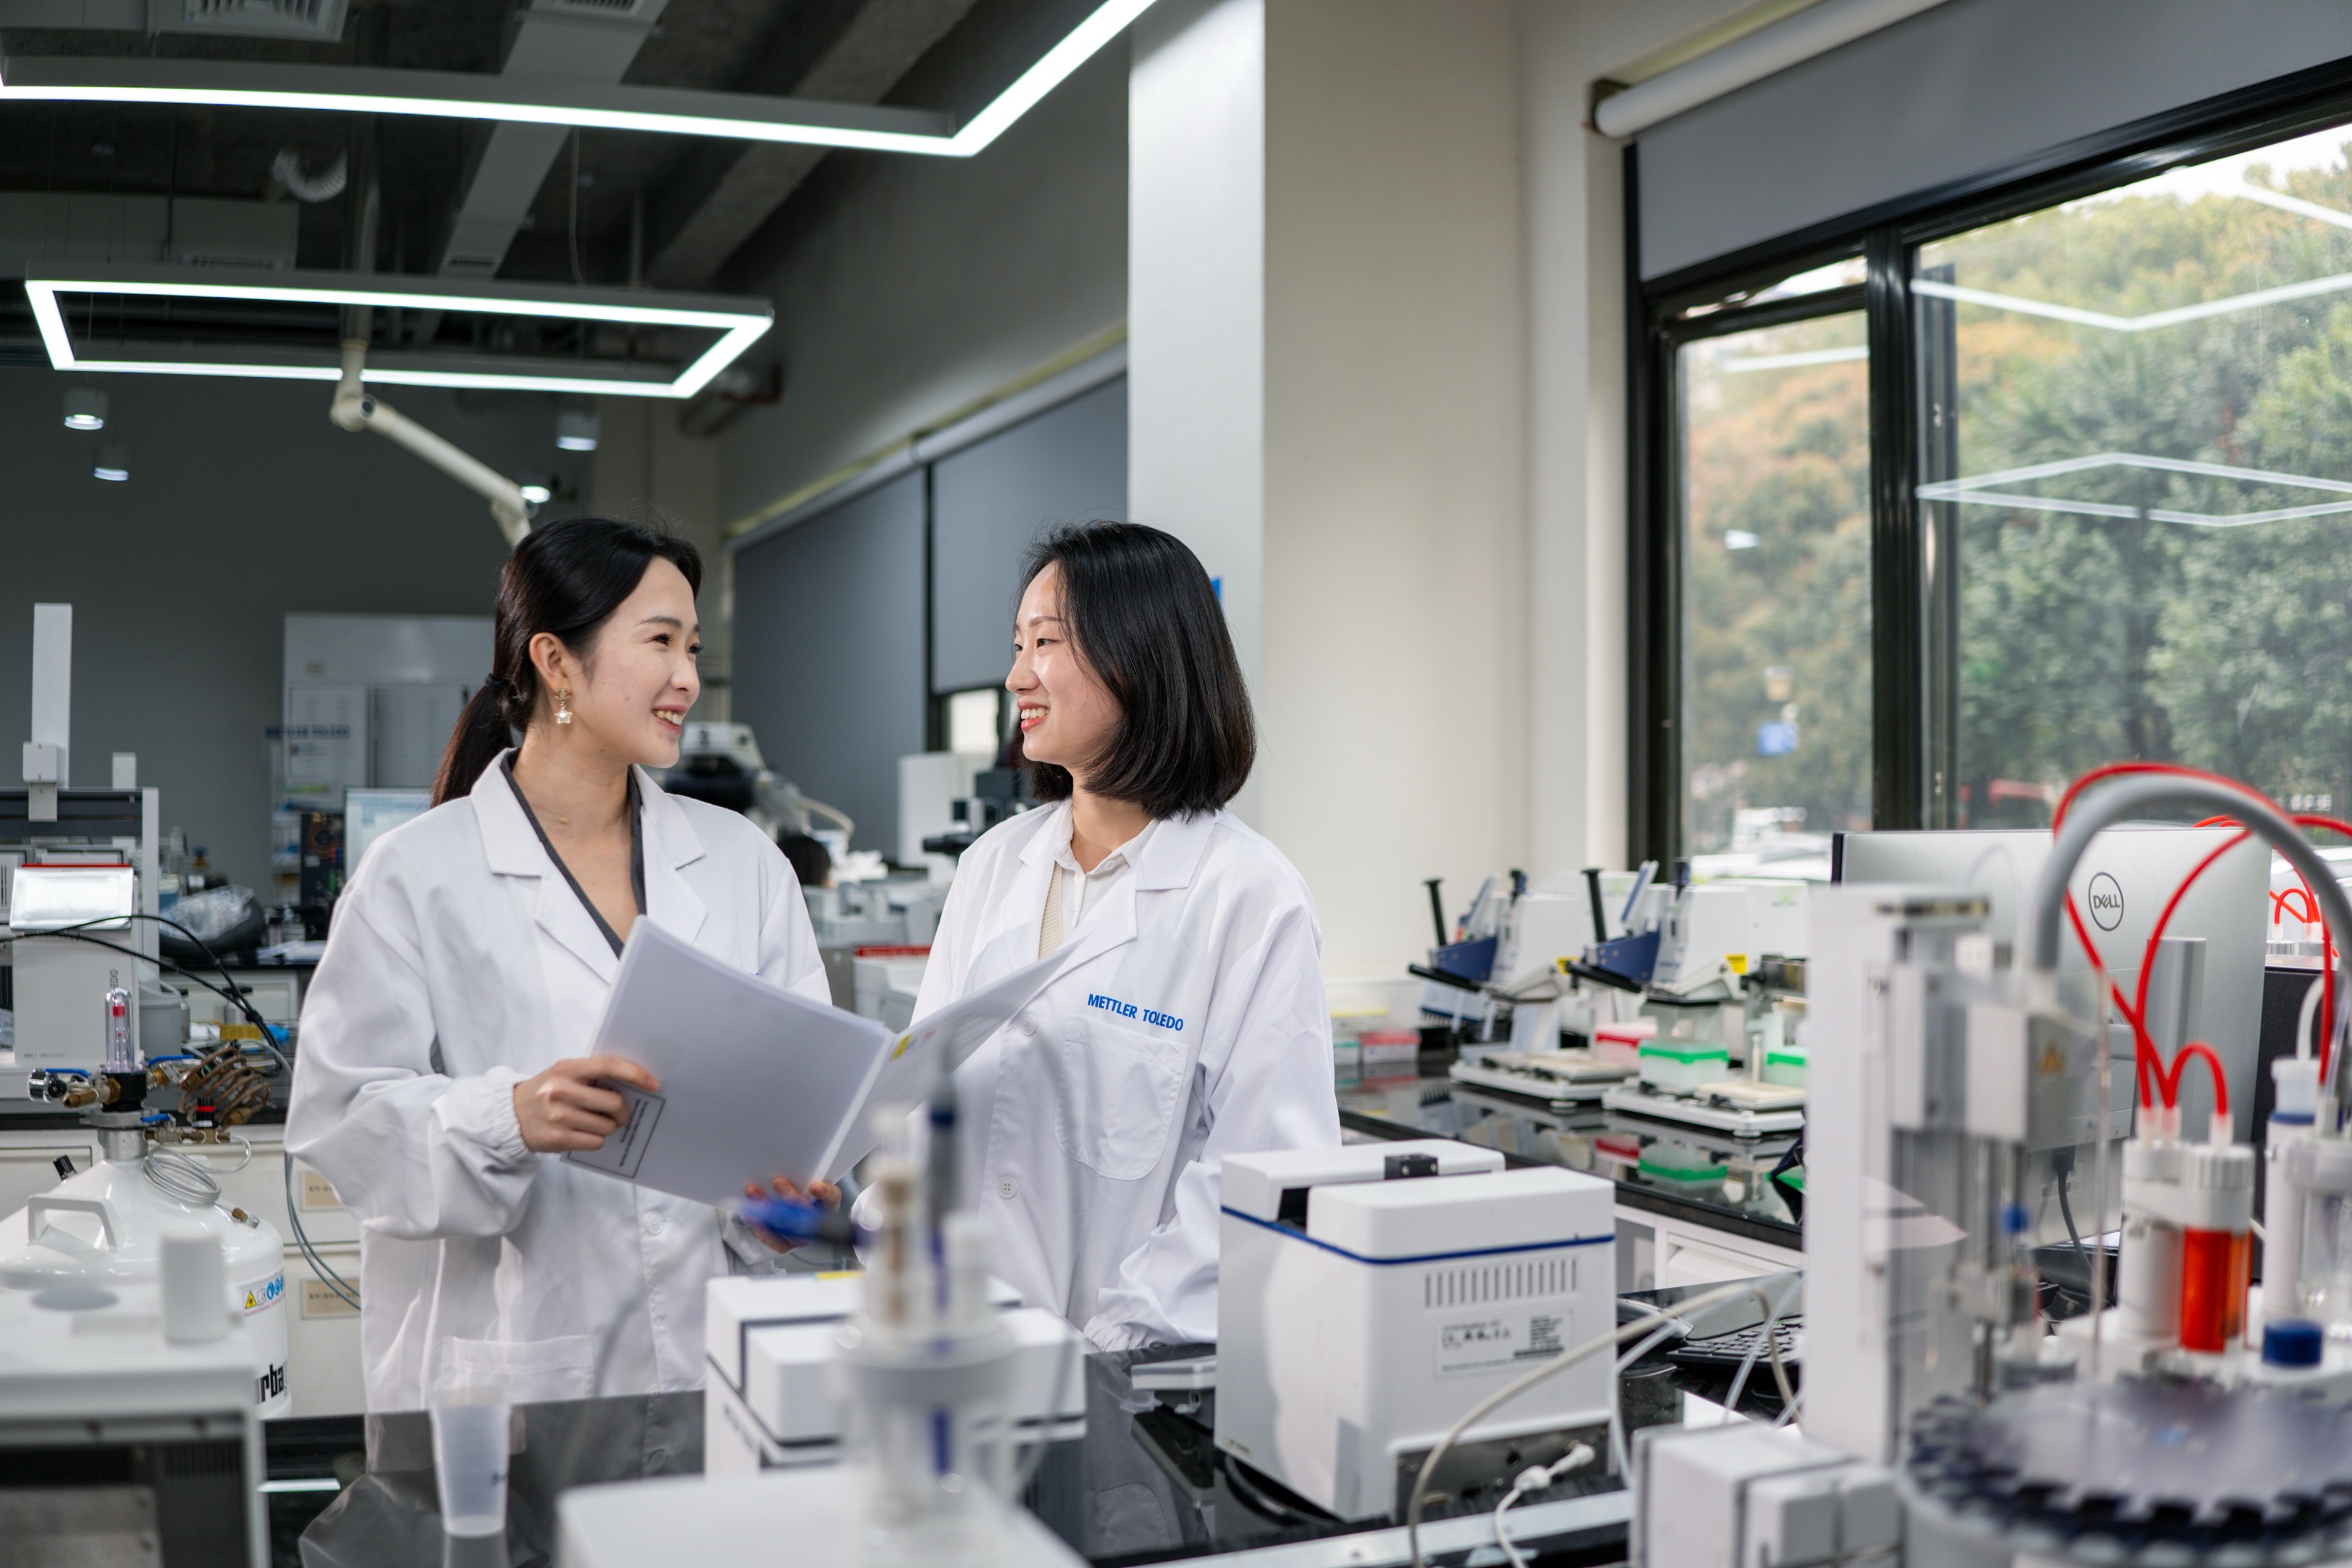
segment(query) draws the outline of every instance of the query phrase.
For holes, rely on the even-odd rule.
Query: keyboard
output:
[[[1734,1370],[1753,1352],[1759,1367],[1769,1366],[1769,1352],[1762,1348],[1761,1325],[1754,1325],[1717,1335],[1661,1345],[1664,1357],[1675,1364],[1696,1368]],[[1802,1321],[1784,1319],[1772,1326],[1782,1363],[1792,1366],[1801,1362]]]

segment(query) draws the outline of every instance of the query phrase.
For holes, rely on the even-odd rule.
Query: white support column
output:
[[[1245,675],[1263,703],[1261,623],[1265,470],[1265,0],[1161,0],[1135,25],[1129,104],[1129,513],[1185,540],[1216,580]],[[1255,781],[1234,806],[1246,819],[1256,819]]]
[[[24,751],[24,776],[28,791],[28,821],[57,821],[58,789],[69,785],[72,606],[61,604],[37,604],[34,607],[33,686],[31,699],[31,733]]]

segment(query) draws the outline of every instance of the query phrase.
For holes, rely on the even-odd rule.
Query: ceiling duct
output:
[[[297,38],[332,42],[341,37],[347,0],[156,0],[151,14],[151,25],[158,31],[183,32]]]
[[[0,26],[32,28],[176,33],[333,42],[341,39],[349,0],[0,0]]]
[[[494,127],[456,212],[437,269],[444,277],[494,278],[571,133],[562,127],[504,122]],[[619,83],[667,0],[536,0],[522,18],[503,68],[507,76],[601,84]],[[580,26],[589,20],[625,26]]]
[[[175,263],[187,266],[287,269],[296,265],[299,209],[283,203],[66,192],[0,192],[0,274],[21,277],[62,265],[83,263]]]

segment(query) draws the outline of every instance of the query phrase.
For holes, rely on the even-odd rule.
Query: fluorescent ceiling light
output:
[[[2010,492],[1999,487],[2108,468],[2122,468],[2226,479],[2352,497],[2352,482],[2321,478],[2128,453],[2101,453],[1918,486],[1919,499],[2067,514],[2168,522],[2207,528],[2231,528],[2352,512],[2352,499],[2240,513],[2208,513]]]
[[[1910,286],[1917,293],[2118,332],[2144,331],[2352,289],[2352,274],[2339,274],[2213,300],[2189,306],[2126,317],[1916,278]],[[2203,195],[2244,199],[2338,227],[2352,228],[2352,214],[2265,187],[2245,178],[2247,167],[2263,160],[2266,148],[2215,164],[2177,169],[2109,195],[2167,194],[2191,200]]]
[[[2139,332],[2352,289],[2352,274],[2340,274],[2205,301],[2197,304],[2131,317],[2124,317],[1923,279],[1913,279],[1910,287],[1916,293],[2119,332]]]
[[[1866,346],[1854,346],[1731,358],[1720,362],[1720,369],[1730,374],[1768,371],[1848,362],[1865,361],[1869,355]]]
[[[299,363],[278,356],[227,353],[216,359],[81,358],[73,348],[58,295],[85,294],[404,308],[717,331],[718,341],[667,382],[593,374],[593,361],[558,374],[541,361],[527,371],[439,368],[415,357],[401,367],[368,370],[369,384],[690,398],[771,327],[773,309],[766,300],[478,283],[453,285],[419,278],[393,286],[379,279],[361,287],[345,275],[86,268],[79,277],[28,278],[24,286],[53,368],[134,374],[173,374],[323,381],[339,379],[339,362]]]
[[[976,155],[1141,14],[1152,0],[1107,0],[992,101],[959,127],[950,115],[932,111],[673,89],[546,81],[478,74],[288,65],[245,61],[37,57],[0,61],[0,100],[173,104],[409,115],[709,137],[956,157]]]

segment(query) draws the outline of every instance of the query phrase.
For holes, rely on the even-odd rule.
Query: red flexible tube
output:
[[[2143,1108],[2151,1105],[2147,1078],[2151,1062],[2167,1107],[2175,1104],[2179,1079],[2190,1049],[2205,1057],[2215,1076],[2220,1108],[2226,1109],[2226,1091],[2218,1059],[2202,1043],[2189,1042],[2172,1064],[2164,1064],[2142,1022],[2149,969],[2158,939],[2191,882],[2223,854],[2248,837],[2242,832],[2194,868],[2160,914],[2143,961],[2135,1006],[2110,983],[2116,1005],[2134,1031],[2136,1076],[2139,1080]],[[2137,773],[2158,773],[2195,778],[2223,785],[2269,805],[2267,798],[2240,781],[2202,770],[2165,763],[2134,761],[2103,765],[2085,773],[2070,784],[2054,806],[2052,828],[2054,837],[2075,797],[2087,786],[2104,778]],[[2334,932],[2322,920],[2323,931],[2323,1035],[2319,1057],[2321,1077],[2326,1079],[2336,1020]],[[2069,893],[2065,905],[2070,922],[2092,962],[2105,973],[2105,964]],[[2352,824],[2324,816],[2298,814],[2290,819],[2300,827],[2324,827],[2352,839]],[[2196,826],[2221,826],[2232,820],[2225,816],[2208,817]],[[2306,884],[2303,889],[2307,909],[2316,905]]]
[[[2336,964],[2334,955],[2333,931],[2322,921],[2323,930],[2323,1013],[2321,1041],[2318,1056],[2320,1079],[2323,1083],[2327,1082],[2331,1049],[2336,1026]],[[2339,819],[2315,814],[2295,816],[2293,819],[2298,826],[2324,828],[2352,838],[2352,825]],[[2315,901],[2306,882],[2303,889],[2307,900]]]
[[[2193,1056],[2202,1059],[2207,1064],[2215,1090],[2215,1114],[2221,1117],[2229,1114],[2228,1090],[2225,1075],[2218,1056],[2205,1043],[2193,1041],[2184,1044],[2175,1059],[2168,1086],[2167,1105],[2176,1105],[2180,1079],[2189,1058]]]
[[[2201,874],[2225,854],[2246,841],[2252,835],[2242,829],[2198,863],[2176,889],[2155,923],[2144,954],[2134,1000],[2135,1010],[2144,1016],[2154,961],[2165,930],[2180,902]]]
[[[2056,836],[2074,799],[2084,789],[2104,778],[2138,773],[2156,773],[2191,777],[2225,786],[2268,804],[2267,799],[2241,782],[2204,771],[2165,763],[2136,761],[2105,764],[2084,773],[2067,787],[2053,809],[2053,834]],[[2110,983],[2117,1007],[2134,1032],[2136,1077],[2139,1082],[2142,1108],[2152,1108],[2155,1102],[2149,1079],[2165,1090],[2165,1104],[2173,1104],[2169,1087],[2176,1079],[2147,1033],[2138,1010]],[[2082,920],[2070,890],[2064,902],[2070,923],[2094,963],[2105,973],[2105,964]]]

